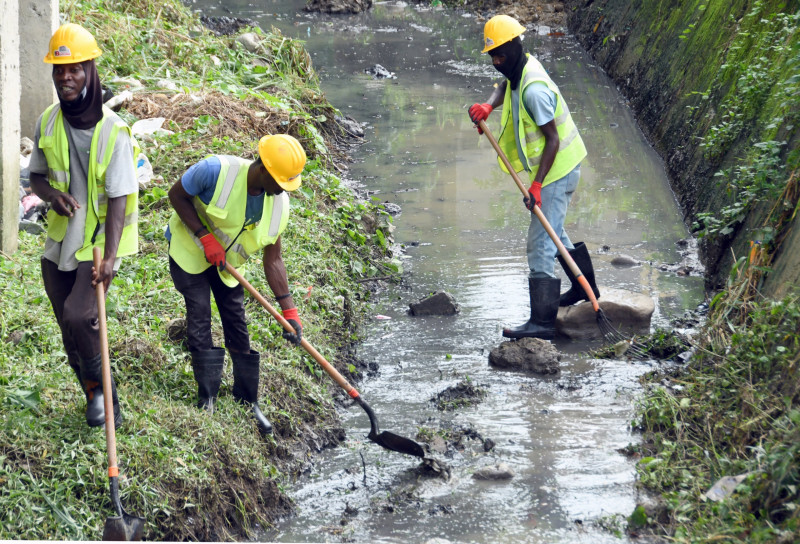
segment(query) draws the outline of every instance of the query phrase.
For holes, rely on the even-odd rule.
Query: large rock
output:
[[[442,291],[437,291],[432,295],[417,302],[409,305],[409,313],[414,316],[441,316],[454,315],[460,311],[459,305],[456,303],[454,298],[449,293]]]
[[[651,318],[655,308],[654,302],[649,296],[622,289],[607,288],[600,286],[601,297],[598,302],[603,313],[611,322],[612,326],[624,333],[641,334],[649,334]],[[602,338],[602,333],[597,324],[597,315],[590,302],[586,301],[579,304],[559,309],[556,324],[558,334],[573,339],[587,339]]]
[[[560,352],[548,341],[536,338],[523,338],[516,341],[505,341],[489,353],[489,363],[493,366],[504,369],[521,370],[541,374],[555,374],[559,372]]]

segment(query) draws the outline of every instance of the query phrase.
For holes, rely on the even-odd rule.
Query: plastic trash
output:
[[[153,177],[153,168],[148,158],[144,153],[140,153],[137,158],[136,170],[137,180],[141,189],[145,189]]]
[[[717,502],[726,498],[732,494],[740,483],[752,473],[746,473],[735,476],[725,476],[719,479],[703,496],[707,499]]]
[[[151,118],[138,120],[132,125],[131,130],[134,136],[140,136],[146,134],[151,134],[159,130],[162,126],[165,120],[162,116],[155,118]]]

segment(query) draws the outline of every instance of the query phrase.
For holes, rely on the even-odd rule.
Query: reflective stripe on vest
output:
[[[236,268],[240,267],[253,253],[275,242],[288,224],[290,206],[288,194],[284,192],[274,196],[265,195],[261,218],[256,224],[244,227],[246,213],[247,191],[247,173],[252,162],[232,156],[217,155],[221,165],[214,194],[207,205],[197,195],[193,199],[193,205],[202,223],[226,249],[226,261]],[[177,214],[173,213],[170,222],[171,239],[169,253],[179,266],[188,273],[199,274],[212,266],[206,260],[202,243],[186,226]],[[229,286],[237,286],[237,280],[224,271],[219,276]]]
[[[87,199],[91,206],[87,211],[83,246],[75,253],[78,261],[91,261],[93,246],[105,247],[105,222],[108,200],[105,190],[105,174],[111,160],[119,131],[126,130],[132,142],[134,158],[138,156],[140,150],[127,125],[110,109],[103,107],[103,116],[95,127],[92,138],[87,176]],[[42,117],[39,144],[47,160],[50,186],[68,194],[70,181],[69,167],[70,161],[68,141],[59,102],[55,103],[46,110]],[[138,252],[138,190],[131,195],[127,195],[122,233],[117,252],[118,258]],[[48,236],[58,242],[63,241],[69,218],[56,214],[51,208],[48,213]]]
[[[501,117],[501,134],[497,141],[517,173],[524,169],[524,164],[518,155],[517,138],[525,142],[522,146],[529,169],[530,180],[534,179],[542,158],[546,140],[543,133],[532,118],[525,107],[522,99],[526,87],[535,82],[543,82],[556,95],[556,107],[554,120],[559,136],[559,147],[554,161],[542,185],[546,185],[563,177],[575,168],[586,156],[586,149],[558,87],[549,77],[540,62],[528,54],[528,61],[523,71],[519,93],[519,126],[510,128],[513,122],[510,85],[507,85]],[[503,163],[498,157],[498,162],[503,170],[508,171]]]

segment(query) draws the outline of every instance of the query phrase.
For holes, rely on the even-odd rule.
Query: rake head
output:
[[[636,359],[645,359],[649,358],[649,354],[647,350],[641,347],[635,343],[635,336],[626,336],[614,327],[610,319],[605,316],[602,309],[597,309],[597,323],[605,340],[610,343],[617,344],[623,344],[624,348],[623,353],[628,354]]]

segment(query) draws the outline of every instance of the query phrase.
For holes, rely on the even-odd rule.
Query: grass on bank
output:
[[[343,439],[333,400],[336,388],[309,357],[280,338],[280,328],[258,304],[246,299],[252,346],[262,354],[260,404],[275,427],[275,436],[262,440],[246,411],[230,399],[230,362],[226,368],[217,411],[210,417],[194,408],[196,389],[187,350],[167,332],[169,322],[183,316],[184,306],[169,277],[163,231],[171,211],[165,192],[193,162],[212,152],[254,157],[256,141],[265,133],[289,132],[302,142],[309,156],[302,189],[292,195],[292,218],[283,238],[284,257],[306,337],[350,379],[357,367],[339,356],[351,341],[368,294],[356,279],[399,271],[387,258],[388,216],[372,203],[360,201],[337,178],[335,107],[326,102],[303,44],[274,33],[260,32],[260,49],[250,54],[231,37],[213,37],[179,1],[87,1],[62,3],[67,20],[85,25],[96,35],[104,54],[99,60],[101,79],[119,94],[132,78],[145,84],[121,115],[131,123],[139,118],[162,116],[173,134],[140,141],[158,176],[149,188],[140,192],[140,254],[126,259],[110,291],[107,306],[112,363],[126,423],[117,433],[123,506],[146,519],[145,538],[153,540],[226,540],[243,538],[292,509],[281,488],[309,459],[313,450]],[[42,286],[39,264],[45,237],[20,233],[20,250],[13,255],[0,255],[0,286],[4,306],[0,318],[0,404],[4,415],[0,430],[0,539],[99,539],[106,517],[113,514],[108,491],[104,432],[87,428],[83,417],[84,397],[66,361],[57,325]],[[271,295],[256,257],[244,268],[247,279],[269,299]],[[222,344],[221,328],[215,319],[214,336]]]
[[[696,353],[687,368],[647,376],[648,392],[638,405],[635,426],[644,432],[638,471],[641,485],[663,497],[663,508],[637,509],[629,520],[629,529],[635,532],[646,529],[671,536],[670,541],[685,543],[705,542],[792,543],[800,541],[800,310],[800,290],[796,289],[780,302],[762,299],[755,288],[764,271],[760,261],[765,256],[756,250],[747,258],[741,258],[732,272],[727,289],[716,298],[701,338],[696,343]],[[732,494],[720,501],[711,501],[704,496],[721,477],[742,477]]]

